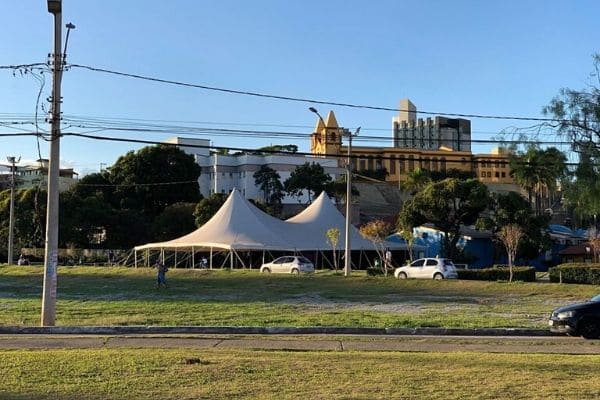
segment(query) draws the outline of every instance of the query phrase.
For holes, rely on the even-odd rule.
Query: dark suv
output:
[[[600,338],[600,295],[596,295],[589,302],[562,307],[553,311],[549,320],[550,329],[552,332],[565,333],[571,336],[581,336],[587,339],[596,339]]]

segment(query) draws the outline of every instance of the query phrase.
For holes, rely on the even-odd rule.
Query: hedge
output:
[[[600,264],[596,263],[592,264],[588,263],[568,263],[566,264],[561,264],[555,267],[549,269],[549,273],[550,281],[553,282],[571,283],[584,284],[591,284],[600,285]]]
[[[458,279],[471,280],[498,281],[509,281],[510,273],[508,266],[494,265],[493,267],[480,269],[457,269],[458,275]],[[534,282],[536,281],[536,271],[534,267],[524,266],[513,266],[513,281]]]

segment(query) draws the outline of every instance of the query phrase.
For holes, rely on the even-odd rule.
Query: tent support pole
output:
[[[241,263],[243,268],[246,269],[246,266],[243,260],[235,250],[232,250],[233,252],[237,258]]]
[[[134,268],[137,268],[137,250],[134,249]]]
[[[262,255],[262,264],[266,263],[265,262],[265,250],[263,250]]]
[[[195,267],[195,255],[194,248],[192,245],[191,253],[192,269],[196,268]]]
[[[176,248],[174,254],[174,268],[177,268],[178,260],[177,255],[178,257],[178,253]]]
[[[213,247],[210,247],[210,252],[209,261],[210,259],[209,265],[209,269],[213,270]]]
[[[233,249],[230,249],[230,255],[229,253],[230,259],[230,269],[233,270],[234,268],[234,264]]]
[[[145,263],[146,267],[149,267],[150,261],[149,262],[150,256],[150,251],[148,248],[145,253]]]

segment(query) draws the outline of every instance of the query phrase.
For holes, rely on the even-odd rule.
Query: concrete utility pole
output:
[[[9,227],[8,250],[8,263],[9,265],[13,264],[14,256],[13,258],[14,226],[14,199],[16,182],[15,177],[16,168],[15,164],[20,161],[20,157],[18,161],[14,156],[7,156],[7,160],[11,165],[11,185],[10,200],[9,223]]]
[[[49,118],[51,125],[51,132],[48,177],[47,210],[46,227],[43,292],[41,322],[42,326],[55,326],[58,254],[59,186],[60,146],[60,124],[61,86],[63,59],[61,52],[62,36],[62,0],[47,0],[48,12],[54,15],[54,50],[50,62],[53,73],[53,81],[51,103],[51,110]]]
[[[347,175],[346,190],[346,201],[345,236],[345,256],[344,275],[348,277],[351,273],[351,240],[350,236],[351,216],[351,197],[352,165],[351,161],[352,145],[352,139],[353,135],[349,130],[345,129],[343,135],[348,137],[347,160],[346,171]],[[358,135],[361,128],[359,127],[355,130],[354,136]]]

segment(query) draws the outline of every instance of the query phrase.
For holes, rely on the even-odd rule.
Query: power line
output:
[[[173,85],[226,93],[281,100],[343,107],[381,111],[404,112],[413,112],[415,111],[394,108],[328,101],[313,99],[279,95],[223,88],[164,79],[136,74],[117,71],[96,67],[78,64],[69,64],[68,68],[77,68],[114,75]],[[551,118],[512,116],[486,115],[478,114],[455,113],[426,111],[418,111],[418,113],[428,115],[443,115],[467,118],[510,120],[546,122],[563,123],[567,123],[572,121]]]
[[[340,154],[315,154],[307,152],[292,152],[277,150],[269,150],[241,148],[236,147],[189,144],[185,144],[184,147],[207,149],[227,150],[260,155],[261,153],[289,155],[294,156],[304,156],[318,159],[326,157],[346,159],[349,156]],[[125,138],[91,135],[83,133],[68,132],[64,132],[62,136],[69,136],[85,138],[95,140],[121,142],[154,145],[160,145],[178,147],[183,146],[179,144],[139,139]],[[495,160],[492,155],[483,155],[482,158],[488,158],[484,160],[466,160],[464,156],[449,153],[444,155],[446,163],[494,164],[497,162],[502,165],[507,165],[508,161]],[[419,162],[424,160],[403,155],[396,157],[372,155],[351,154],[350,158],[358,160],[372,159],[377,160],[412,161]],[[526,161],[518,161],[522,165],[546,165],[542,163],[533,163]],[[566,166],[578,166],[580,163],[565,163]],[[434,161],[429,157],[430,162]]]

